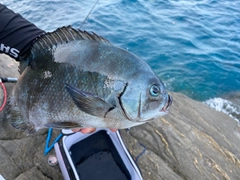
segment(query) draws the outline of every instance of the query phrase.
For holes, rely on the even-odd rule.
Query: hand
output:
[[[80,132],[84,134],[92,133],[92,132],[96,131],[96,128],[75,128],[71,130],[74,132]],[[115,132],[119,129],[114,128],[110,128],[110,130],[113,132]]]

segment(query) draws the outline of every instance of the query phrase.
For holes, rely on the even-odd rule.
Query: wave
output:
[[[221,98],[214,98],[203,102],[203,103],[216,110],[216,111],[220,111],[224,113],[229,115],[229,116],[235,120],[240,124],[240,105],[234,103],[228,100]]]

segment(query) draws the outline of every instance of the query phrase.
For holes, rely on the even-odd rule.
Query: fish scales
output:
[[[53,32],[45,34],[36,41],[31,50],[22,60],[19,68],[22,73],[17,83],[9,100],[7,117],[15,128],[25,130],[29,133],[36,130],[46,127],[64,128],[83,127],[127,128],[141,124],[166,114],[172,102],[171,96],[167,93],[164,85],[161,81],[146,63],[135,55],[127,51],[112,45],[109,41],[94,33],[74,29],[69,26],[60,28]]]

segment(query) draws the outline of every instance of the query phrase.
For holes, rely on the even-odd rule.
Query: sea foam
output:
[[[232,118],[240,123],[240,106],[231,102],[231,101],[225,99],[219,98],[214,98],[203,102],[203,103],[208,105],[209,107],[213,108],[217,111],[220,111],[224,113],[229,115]]]

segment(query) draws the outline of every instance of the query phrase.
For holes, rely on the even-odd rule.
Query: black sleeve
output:
[[[0,4],[0,53],[4,53],[9,55],[14,58],[14,59],[19,60],[18,58],[26,53],[27,51],[31,46],[34,40],[35,39],[42,34],[45,33],[44,31],[36,27],[36,26],[25,19],[20,15],[15,13],[2,4]]]

